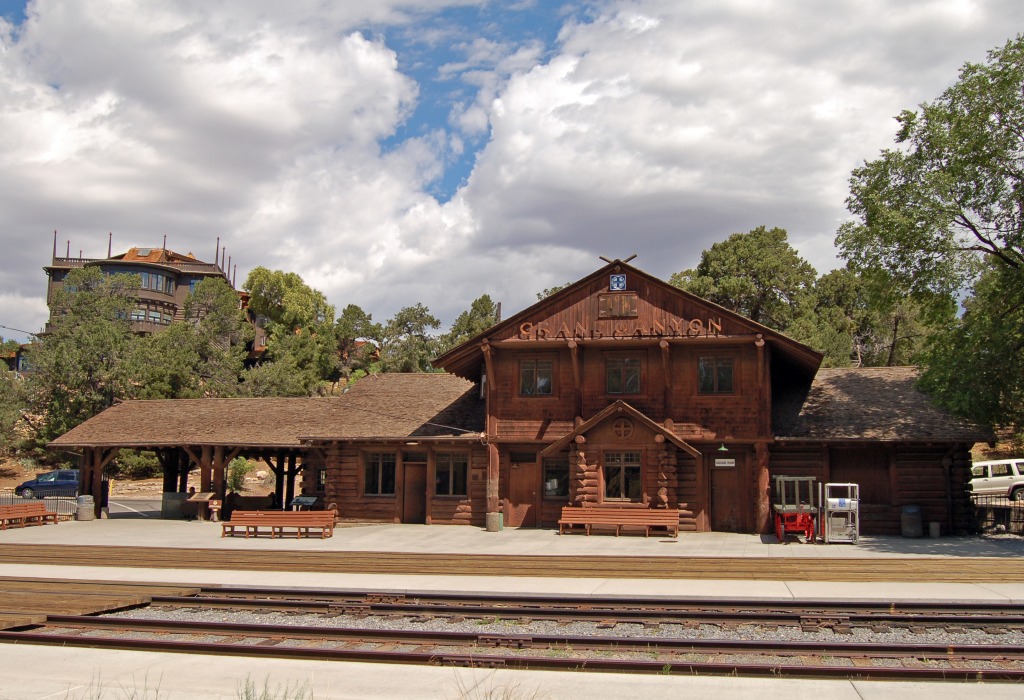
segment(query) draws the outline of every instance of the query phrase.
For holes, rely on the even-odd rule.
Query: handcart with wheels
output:
[[[773,505],[775,532],[779,542],[786,542],[786,535],[796,535],[804,537],[806,542],[814,543],[818,510],[815,503],[815,477],[789,477],[777,476],[774,478],[775,494]]]

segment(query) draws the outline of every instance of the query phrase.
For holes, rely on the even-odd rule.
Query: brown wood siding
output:
[[[916,505],[920,507],[926,533],[930,522],[940,522],[942,534],[961,534],[969,531],[971,524],[970,502],[965,489],[969,478],[969,445],[876,444],[825,448],[821,443],[773,445],[770,454],[770,476],[812,476],[822,481],[826,459],[829,469],[828,481],[834,483],[856,483],[860,486],[861,500],[860,507],[861,533],[867,535],[900,535],[902,530],[902,505]],[[946,458],[950,462],[948,467],[942,463]]]
[[[667,377],[661,349],[650,345],[629,348],[628,343],[621,349],[582,347],[578,353],[582,418],[586,419],[621,399],[657,422],[672,418],[678,433],[686,439],[724,437],[731,439],[753,439],[767,437],[758,433],[768,422],[758,386],[758,353],[752,344],[698,348],[680,345],[670,345]],[[523,351],[502,349],[494,354],[496,395],[503,399],[492,403],[497,438],[503,441],[518,440],[552,441],[573,430],[577,401],[572,357],[567,347],[543,349],[543,343],[524,344]],[[698,361],[705,356],[731,357],[734,362],[734,391],[727,394],[700,394],[697,383]],[[520,362],[533,359],[551,359],[554,364],[553,391],[551,397],[519,396]],[[611,394],[607,392],[606,360],[612,357],[638,358],[641,363],[641,391],[637,394]],[[667,386],[671,387],[668,407],[665,400]]]

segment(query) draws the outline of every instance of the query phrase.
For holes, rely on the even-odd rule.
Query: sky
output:
[[[582,278],[611,259],[637,255],[631,264],[661,278],[694,266],[711,244],[762,225],[787,229],[791,243],[821,274],[839,265],[833,237],[845,220],[850,171],[894,144],[895,115],[938,97],[966,62],[980,62],[1024,28],[1024,3],[1014,0],[606,0],[577,2],[453,0],[159,0],[0,0],[0,336],[24,341],[46,323],[46,275],[56,230],[58,253],[105,258],[110,233],[115,255],[132,247],[166,247],[213,262],[218,237],[236,269],[237,287],[255,266],[297,273],[339,309],[354,303],[383,323],[403,307],[423,303],[446,327],[479,296],[488,293],[508,317],[536,301],[538,291]]]

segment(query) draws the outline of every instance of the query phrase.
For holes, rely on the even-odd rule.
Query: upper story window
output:
[[[732,357],[714,356],[699,357],[698,372],[698,392],[704,394],[725,394],[734,392],[734,362]]]
[[[169,294],[174,294],[174,281],[169,277],[161,274],[148,272],[141,272],[139,275],[141,279],[140,289],[157,291]]]
[[[520,396],[551,396],[553,392],[553,360],[525,359],[520,361],[520,379],[519,392]]]
[[[631,357],[607,357],[606,362],[606,390],[608,394],[639,394],[641,389],[641,362],[639,358]]]

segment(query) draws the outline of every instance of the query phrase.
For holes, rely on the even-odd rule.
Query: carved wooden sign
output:
[[[522,340],[593,340],[605,338],[618,339],[685,338],[706,337],[718,337],[722,330],[721,318],[710,318],[702,319],[667,318],[662,321],[654,318],[648,326],[641,322],[624,320],[596,322],[588,326],[576,321],[572,328],[564,321],[556,328],[544,323],[525,322],[520,324],[518,337]]]

